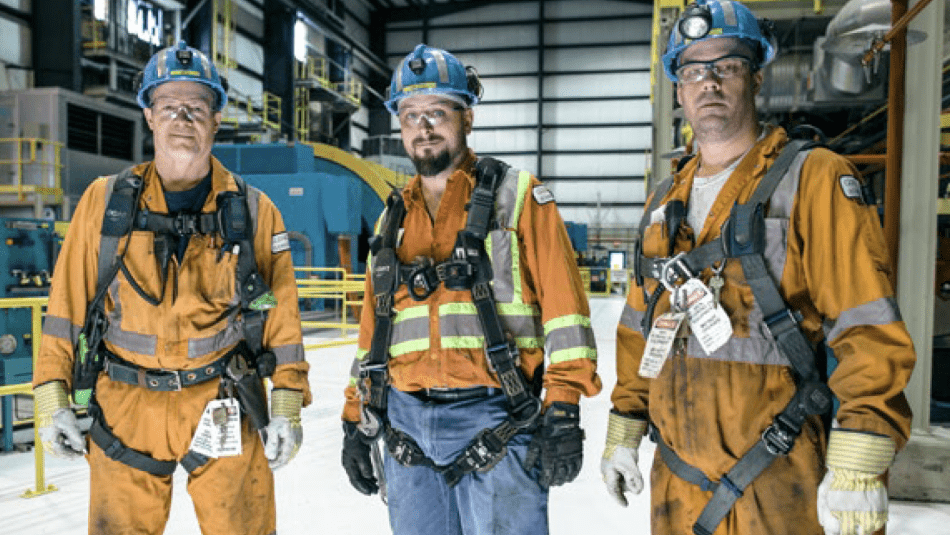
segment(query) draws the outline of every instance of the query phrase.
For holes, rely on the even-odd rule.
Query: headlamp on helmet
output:
[[[712,26],[712,16],[707,5],[690,4],[685,10],[678,23],[678,29],[681,34],[687,38],[695,40],[704,38],[709,32]]]

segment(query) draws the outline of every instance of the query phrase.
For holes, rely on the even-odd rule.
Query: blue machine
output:
[[[0,257],[0,298],[47,296],[51,275],[60,244],[53,221],[30,219],[0,219],[0,239],[4,252]],[[0,308],[0,386],[28,383],[32,381],[32,347],[31,310],[27,308]],[[0,398],[3,430],[3,450],[8,451],[13,447],[12,435],[13,415],[12,399],[8,396]]]
[[[348,153],[332,147],[321,145],[248,144],[244,145],[216,145],[212,153],[230,170],[240,175],[250,184],[263,191],[281,211],[287,231],[304,235],[290,234],[294,266],[339,266],[338,238],[343,235],[353,237],[352,243],[363,245],[351,248],[350,264],[357,273],[365,272],[365,244],[384,206],[381,194],[389,193],[385,173]],[[305,252],[312,249],[311,259]]]
[[[588,225],[585,223],[578,223],[570,221],[566,221],[565,226],[570,240],[575,252],[583,252],[588,250]]]

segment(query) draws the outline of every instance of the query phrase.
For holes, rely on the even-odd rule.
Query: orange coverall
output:
[[[790,308],[803,314],[802,330],[814,343],[825,338],[839,363],[828,383],[841,404],[836,416],[841,427],[890,436],[899,450],[908,439],[911,413],[903,393],[916,359],[911,340],[899,315],[889,280],[886,248],[876,209],[844,195],[838,177],[858,174],[848,160],[819,147],[805,159],[798,184],[781,184],[772,197],[766,212],[766,264]],[[617,350],[618,381],[611,398],[616,410],[650,420],[678,456],[716,482],[759,440],[761,434],[796,392],[789,363],[775,346],[738,261],[727,261],[720,301],[734,328],[734,335],[724,347],[707,356],[693,335],[683,353],[671,355],[656,379],[650,380],[637,375],[645,344],[640,324],[646,309],[644,293],[652,294],[659,281],[645,278],[644,289],[633,283],[618,329]],[[750,485],[714,533],[718,534],[821,535],[816,508],[817,488],[825,472],[826,436],[818,416],[810,417],[789,455],[778,458]],[[695,241],[697,246],[717,239],[734,203],[747,201],[788,140],[783,129],[775,127],[752,148],[725,183]],[[672,474],[657,452],[651,474],[653,535],[692,533],[692,526],[712,495]],[[665,257],[669,251],[665,220],[647,226],[642,243],[645,257]],[[701,154],[675,175],[672,187],[657,207],[675,198],[687,203]],[[692,250],[693,231],[684,224],[676,238],[675,252]],[[670,309],[668,292],[657,303],[654,319]],[[707,284],[712,272],[708,268],[701,277]]]
[[[237,255],[226,253],[219,259],[222,242],[220,234],[192,235],[180,262],[172,255],[164,289],[153,248],[153,232],[133,231],[123,260],[136,281],[151,297],[165,296],[157,307],[142,299],[120,270],[104,299],[109,326],[103,338],[106,348],[129,362],[145,368],[175,370],[198,369],[215,361],[244,338],[235,273]],[[56,380],[72,384],[74,347],[85,318],[86,308],[96,290],[101,223],[105,212],[106,179],[92,182],[78,204],[55,269],[39,355],[34,372],[34,386]],[[204,535],[263,535],[276,532],[273,479],[258,433],[243,419],[241,456],[215,458],[189,475],[188,487]],[[180,460],[187,452],[205,405],[218,396],[219,380],[212,380],[174,392],[160,392],[110,380],[106,374],[100,374],[95,395],[114,434],[127,446],[159,460]],[[248,202],[252,212],[256,198],[257,210],[254,250],[260,274],[276,296],[278,305],[269,311],[262,344],[275,353],[278,365],[272,379],[275,388],[302,390],[305,404],[309,404],[308,365],[304,358],[295,279],[289,250],[272,255],[272,237],[285,231],[282,218],[270,199],[248,187]],[[155,476],[106,457],[93,441],[88,441],[90,473],[89,533],[99,535],[126,533],[162,533],[170,510],[172,476]],[[133,171],[145,179],[139,208],[163,214],[167,211],[162,185],[152,162],[137,165]],[[212,189],[201,211],[215,212],[218,192],[238,190],[231,173],[212,157]],[[118,252],[125,250],[126,237],[119,240]]]

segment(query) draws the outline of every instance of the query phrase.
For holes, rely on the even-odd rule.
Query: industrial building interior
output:
[[[387,533],[386,505],[352,491],[339,463],[341,395],[355,350],[356,318],[371,231],[392,188],[402,187],[415,171],[399,139],[399,125],[383,106],[393,67],[420,42],[445,49],[477,69],[485,89],[468,142],[478,155],[499,158],[542,179],[555,196],[588,288],[605,392],[582,403],[586,439],[584,468],[576,483],[551,491],[552,533],[634,531],[649,526],[648,491],[624,510],[609,500],[598,471],[613,383],[616,328],[629,284],[634,235],[650,188],[693,149],[687,126],[658,61],[671,26],[686,2],[677,0],[0,0],[0,299],[0,532],[80,534],[86,531],[88,476],[86,463],[54,459],[35,446],[30,384],[42,313],[58,251],[79,198],[91,181],[152,157],[152,138],[135,98],[135,78],[153,53],[182,39],[208,55],[228,82],[229,100],[212,154],[270,197],[280,209],[291,236],[314,402],[303,414],[305,443],[291,467],[276,474],[279,533]],[[950,0],[745,0],[755,15],[773,20],[780,51],[756,100],[761,119],[818,141],[850,159],[872,185],[894,265],[900,310],[914,341],[918,361],[907,393],[914,415],[912,439],[890,470],[891,534],[950,533],[950,301]],[[198,532],[180,471],[167,534]]]

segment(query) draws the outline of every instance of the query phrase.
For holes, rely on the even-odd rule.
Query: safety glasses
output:
[[[457,106],[443,105],[445,106],[436,106],[423,109],[415,108],[410,108],[400,111],[398,116],[401,126],[407,128],[415,128],[420,126],[424,119],[431,127],[436,127],[446,122],[454,111],[460,111],[464,108]]]
[[[675,73],[679,82],[687,84],[696,83],[704,80],[710,72],[718,79],[722,80],[734,77],[744,73],[747,68],[751,69],[752,61],[746,56],[731,54],[709,61],[691,61],[685,63],[677,69]]]
[[[211,116],[212,112],[210,103],[200,100],[181,101],[176,99],[166,98],[158,98],[153,101],[152,111],[157,114],[159,118],[166,120],[173,120],[180,117],[191,122],[202,121],[208,120]]]

